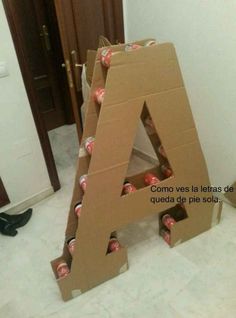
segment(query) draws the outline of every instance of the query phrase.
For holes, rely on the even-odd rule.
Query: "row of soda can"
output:
[[[167,244],[170,245],[171,243],[171,236],[170,231],[172,227],[176,222],[174,218],[174,217],[169,214],[164,214],[161,219],[162,224],[166,227],[161,228],[160,234]],[[57,268],[58,279],[67,276],[70,272],[70,270],[68,264],[63,260],[62,260],[58,263]],[[115,233],[113,233],[110,238],[108,246],[107,253],[115,252],[116,251],[120,250],[121,246],[117,238]],[[67,245],[70,253],[73,256],[76,241],[75,238],[72,238],[67,241]],[[75,211],[79,218],[81,211],[81,204],[79,204],[75,206]]]
[[[166,227],[161,229],[160,234],[167,244],[170,245],[171,243],[171,236],[170,232],[171,228],[176,222],[174,218],[170,215],[168,214],[163,215],[161,219],[162,223]],[[70,270],[68,264],[63,260],[61,260],[57,265],[57,269],[56,267],[58,278],[62,278],[66,276],[70,273]],[[112,234],[110,238],[108,246],[107,253],[115,252],[116,251],[120,250],[121,246],[118,240],[117,239],[116,235]],[[70,253],[73,256],[75,250],[76,238],[72,238],[67,241],[67,245]],[[75,208],[75,212],[78,216],[79,218],[81,211],[81,203],[78,203]],[[129,193],[131,189],[129,185]]]
[[[169,214],[164,214],[161,219],[162,223],[165,227],[161,229],[160,234],[167,244],[170,245],[171,243],[171,236],[170,231],[172,227],[176,222],[174,218]],[[70,270],[68,264],[63,260],[62,260],[58,263],[56,271],[57,269],[58,278],[62,278],[66,276],[70,273]],[[116,251],[120,250],[121,246],[117,238],[115,233],[113,233],[110,238],[108,246],[107,253],[115,252]],[[73,237],[67,241],[67,245],[70,253],[73,256],[75,249],[76,239]],[[77,204],[75,208],[75,212],[78,216],[79,218],[81,211],[81,203]]]
[[[164,240],[170,245],[170,229],[176,222],[173,217],[166,213],[161,220],[165,227],[161,229],[160,233]],[[64,277],[68,275],[70,271],[68,266],[65,261],[61,260],[58,264],[57,269],[58,278]],[[108,246],[107,253],[118,251],[121,247],[119,242],[115,235],[111,235]],[[160,181],[155,175],[151,173],[147,173],[144,177],[145,184],[150,185],[159,183]],[[123,187],[122,194],[127,194],[137,191],[136,187],[129,181],[125,181]],[[66,241],[68,249],[72,257],[75,251],[76,239],[74,236]],[[80,177],[79,183],[84,193],[86,191],[87,183],[87,174]],[[79,219],[81,215],[82,206],[82,202],[78,202],[74,208],[74,212]]]
[[[62,278],[66,276],[70,273],[70,270],[68,265],[65,260],[61,259],[58,263],[56,267],[58,278]],[[121,246],[116,236],[117,235],[113,233],[110,238],[109,241],[107,251],[107,253],[110,253],[115,252],[121,249]],[[74,237],[70,239],[67,242],[68,249],[71,255],[72,256],[73,256],[75,249],[76,240]]]
[[[107,48],[103,50],[102,49],[100,56],[100,61],[102,65],[108,68],[110,67],[112,55],[118,54],[121,52],[113,52],[112,49],[108,48]],[[125,46],[125,50],[126,52],[135,50],[145,47],[151,46],[156,44],[156,42],[152,40],[151,41],[147,41],[143,46],[136,44],[128,44]],[[102,104],[104,99],[105,93],[105,89],[100,87],[95,91],[94,96],[95,101],[99,104]]]
[[[100,60],[103,66],[109,68],[111,64],[111,59],[113,55],[121,53],[118,51],[119,52],[114,52],[109,48],[105,48],[107,49],[102,50],[100,56]],[[143,46],[138,44],[132,43],[126,45],[125,47],[125,51],[127,52],[143,48],[143,47],[147,47],[152,46],[157,44],[156,41],[152,40],[145,42]]]
[[[144,175],[144,181],[145,185],[150,186],[148,185],[153,185],[157,184],[161,182],[160,179],[154,174],[149,172]],[[136,191],[137,190],[134,184],[133,185],[130,181],[126,180],[123,185],[122,194],[128,194]],[[80,177],[79,182],[80,186],[84,192],[86,191],[87,183],[87,175],[85,174]],[[161,170],[167,177],[172,175],[172,170],[164,165],[162,165],[161,168]],[[78,207],[80,207],[81,203],[79,203]],[[78,211],[80,211],[80,208],[78,208]],[[74,208],[77,209],[77,206]]]
[[[144,175],[144,181],[145,185],[153,185],[157,184],[161,182],[160,179],[154,174],[149,172]],[[126,180],[123,185],[122,194],[128,194],[136,191],[137,190],[135,186],[130,182]],[[87,175],[85,174],[80,177],[79,182],[80,186],[84,193],[86,191],[87,183]],[[172,170],[164,165],[162,165],[161,168],[161,170],[165,176],[171,176],[172,174]],[[80,216],[81,207],[81,203],[80,202],[77,206],[76,204],[75,210],[77,215]]]
[[[85,148],[89,155],[92,155],[93,150],[95,142],[95,138],[93,137],[87,137],[84,143]],[[166,178],[170,177],[174,174],[173,173],[172,169],[168,166],[163,164],[162,166],[161,164],[161,171]],[[162,156],[166,158],[166,154],[163,146],[161,144],[158,149],[158,151]],[[154,178],[155,183],[161,182],[156,178],[156,179]],[[148,181],[146,182],[145,180],[145,184],[150,185],[148,184],[153,184]],[[145,179],[146,181],[146,178]]]
[[[58,263],[56,267],[57,274],[58,278],[62,278],[66,276],[70,273],[70,270],[68,265],[65,260],[61,259]],[[113,232],[110,237],[107,250],[107,253],[109,253],[117,251],[121,248],[121,246],[116,236],[116,232]],[[66,239],[66,242],[69,253],[71,254],[71,257],[73,257],[75,251],[76,243],[76,238],[74,237],[70,237],[72,238]],[[81,214],[82,206],[82,202],[78,202],[75,206],[74,208],[74,212],[78,219],[80,218]],[[86,191],[87,181],[87,176],[83,175],[80,179],[80,185],[84,193]]]
[[[144,181],[145,185],[150,186],[148,185],[153,185],[157,184],[161,182],[160,180],[155,174],[151,173],[146,173],[144,176]],[[137,190],[135,186],[130,182],[126,180],[123,185],[123,189],[122,193],[124,194],[128,194]],[[172,175],[172,170],[164,165],[162,165],[161,168],[161,170],[167,177]]]

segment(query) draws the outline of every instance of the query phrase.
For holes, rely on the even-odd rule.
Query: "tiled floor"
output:
[[[0,265],[0,317],[9,318],[87,318],[144,318],[189,318],[193,317],[236,318],[236,210],[227,205],[224,206],[221,224],[209,231],[173,249],[168,248],[158,235],[157,217],[153,217],[125,228],[121,234],[122,243],[128,246],[129,261],[130,269],[123,274],[66,303],[61,300],[59,290],[48,262],[61,254],[65,224],[73,186],[75,149],[71,150],[66,142],[66,136],[73,139],[73,127],[68,134],[62,129],[54,133],[54,152],[57,152],[56,158],[62,183],[62,189],[49,198],[34,207],[34,214],[29,224],[19,230],[19,234],[14,238],[1,236],[0,241],[1,260]],[[58,151],[62,142],[63,155]]]

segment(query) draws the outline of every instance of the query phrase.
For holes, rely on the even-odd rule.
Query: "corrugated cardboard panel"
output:
[[[112,61],[112,66],[107,75],[106,90],[106,98],[103,107],[107,107],[111,105],[121,103],[131,99],[149,95],[183,86],[183,82],[173,45],[169,44],[165,44],[128,52],[120,52],[113,56]],[[152,74],[152,79],[150,80],[149,74]]]
[[[114,166],[128,162],[131,154],[140,116],[143,106],[143,100],[138,99],[132,101],[132,107],[129,103],[117,104],[116,106],[102,109],[100,115],[97,128],[96,141],[89,169],[89,173],[93,173],[97,171],[108,169]]]
[[[65,238],[70,238],[74,236],[76,232],[78,223],[77,222],[78,218],[75,214],[74,209],[75,205],[79,202],[82,201],[83,196],[83,192],[79,185],[79,180],[80,176],[87,173],[89,165],[89,157],[88,156],[79,158],[77,165],[77,171],[74,184],[74,188],[71,203],[68,217],[67,226],[65,234]]]
[[[175,175],[176,177],[176,183],[180,185],[194,185],[198,186],[203,185],[210,185],[208,174],[206,169],[206,165],[199,143],[195,142],[196,143],[187,144],[174,148],[167,150],[167,154]],[[202,195],[199,192],[198,195]]]
[[[64,246],[63,257],[70,265],[72,261],[71,273],[67,278],[58,281],[64,299],[68,299],[87,290],[108,279],[117,275],[127,267],[127,260],[126,249],[106,255],[107,246],[111,232],[118,230],[130,223],[135,222],[151,214],[159,214],[175,206],[176,202],[162,202],[155,204],[149,199],[156,196],[177,198],[180,194],[175,187],[189,187],[189,191],[182,193],[187,199],[185,206],[186,211],[184,219],[178,221],[171,231],[171,246],[178,244],[210,228],[220,216],[213,202],[207,203],[190,204],[189,199],[195,195],[201,199],[212,194],[199,191],[192,191],[191,186],[210,185],[205,161],[203,156],[183,82],[179,66],[173,45],[168,43],[140,49],[130,52],[124,52],[124,45],[112,47],[113,51],[120,51],[112,57],[111,67],[107,70],[97,60],[95,67],[83,139],[88,136],[95,135],[95,144],[92,156],[80,156],[66,233],[72,235],[76,233],[76,241],[78,245],[72,260]],[[152,193],[151,186],[144,187],[131,194],[120,196],[142,110],[146,104],[166,152],[169,161],[173,170],[173,176],[160,182],[157,187],[163,192]],[[75,202],[83,197],[78,185],[79,177],[88,172],[87,188],[83,198],[82,214],[78,222],[73,210]],[[100,86],[105,87],[106,91],[104,102],[101,106],[96,105],[93,99],[94,90]],[[142,174],[131,177],[134,182],[136,177],[140,182]],[[173,187],[173,191],[164,191],[165,187]],[[53,265],[55,270],[56,259]]]
[[[197,137],[195,126],[189,104],[185,90],[183,87],[169,91],[165,91],[155,95],[147,96],[146,101],[147,106],[151,115],[159,137],[163,143],[166,151],[169,148],[176,147],[186,143],[190,143],[195,141]]]
[[[87,137],[94,136],[96,132],[96,127],[98,119],[98,114],[94,113],[90,114],[87,114],[86,121],[86,126],[84,128],[82,144],[82,146],[84,141]]]
[[[92,80],[93,72],[96,59],[97,51],[92,50],[88,50],[87,53],[87,59],[86,72],[86,76],[87,82],[88,82],[90,86],[92,82]]]

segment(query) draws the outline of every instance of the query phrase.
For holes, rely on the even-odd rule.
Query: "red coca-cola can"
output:
[[[169,231],[164,229],[161,229],[160,234],[167,244],[170,245],[171,243],[171,235]]]
[[[69,268],[67,264],[63,259],[57,266],[56,270],[58,275],[58,278],[62,278],[67,276],[70,272]]]
[[[163,146],[161,144],[158,149],[158,151],[162,156],[166,158],[167,157]]]
[[[145,120],[145,124],[151,128],[154,129],[154,127],[155,129],[154,124],[150,116],[148,116]]]
[[[123,185],[123,194],[128,194],[136,191],[136,187],[128,181],[125,181]]]
[[[153,135],[156,131],[155,132],[155,127],[153,122],[151,118],[150,117],[149,115],[145,120],[145,128],[148,135]]]
[[[79,180],[79,182],[80,186],[84,192],[86,191],[87,183],[87,174],[83,175],[82,175]]]
[[[94,96],[95,101],[99,104],[102,104],[104,99],[105,91],[105,89],[103,88],[99,88],[95,91]]]
[[[75,213],[78,217],[78,219],[81,215],[81,212],[82,204],[83,203],[79,202],[75,205],[74,209]]]
[[[121,249],[121,246],[119,242],[116,238],[112,238],[109,240],[108,249],[108,253],[115,252]]]
[[[171,168],[164,165],[162,165],[161,168],[161,170],[164,176],[168,178],[172,176],[173,174],[173,172]]]
[[[91,155],[93,150],[95,139],[94,137],[88,137],[85,141],[85,147],[88,153]]]
[[[71,239],[67,241],[67,243],[68,249],[71,255],[73,256],[73,255],[75,248],[76,239],[75,238],[71,238]]]
[[[147,173],[146,175],[145,173],[144,179],[144,183],[147,185],[153,185],[159,183],[160,181],[155,175],[151,173]]]
[[[138,49],[139,49],[143,46],[137,44],[131,43],[129,45],[128,43],[125,47],[125,51],[130,51]]]
[[[106,49],[102,50],[100,57],[100,60],[103,66],[108,67],[110,67],[112,54],[112,50],[110,49]]]
[[[175,219],[168,214],[165,214],[162,218],[162,223],[170,230],[172,226],[176,223]]]

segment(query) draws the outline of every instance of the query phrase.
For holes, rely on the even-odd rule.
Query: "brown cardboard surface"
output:
[[[96,59],[97,51],[93,50],[89,50],[87,51],[87,55],[86,72],[86,78],[89,85],[91,85],[92,81],[93,72]]]
[[[125,247],[118,252],[106,254],[109,239],[111,232],[116,231],[131,223],[153,214],[161,214],[165,211],[176,206],[174,202],[153,204],[150,199],[154,195],[151,191],[151,186],[144,186],[143,179],[145,172],[128,177],[132,182],[137,183],[138,190],[128,195],[121,195],[122,187],[127,171],[134,140],[144,105],[147,107],[159,136],[155,139],[153,135],[151,140],[156,149],[162,143],[174,173],[172,177],[161,181],[158,187],[164,191],[165,187],[210,185],[207,169],[200,145],[178,63],[173,44],[166,43],[138,49],[132,52],[124,52],[124,45],[115,46],[111,47],[114,52],[119,52],[112,57],[111,67],[107,70],[96,59],[91,88],[91,94],[86,115],[83,140],[89,136],[95,136],[95,144],[92,156],[88,156],[84,151],[80,151],[77,172],[66,232],[66,237],[76,235],[77,246],[73,258],[69,255],[65,244],[62,257],[71,265],[71,273],[63,279],[58,280],[63,299],[67,300],[87,290],[124,271],[127,267],[127,252]],[[221,205],[210,202],[203,204],[185,204],[185,217],[177,222],[171,230],[171,247],[187,240],[209,229],[220,220]],[[106,92],[103,105],[99,105],[94,101],[93,93],[100,86],[105,87]],[[87,188],[84,196],[79,186],[79,177],[86,173],[88,174]],[[83,198],[82,214],[78,222],[74,212],[74,205]],[[157,175],[161,177],[160,168],[147,170],[151,172],[156,171]],[[195,194],[191,191],[184,194],[187,199]],[[175,200],[179,194],[176,190],[171,195]],[[207,195],[198,192],[199,199]],[[52,262],[54,273],[57,260]],[[168,192],[162,197],[168,197]]]
[[[155,94],[176,88],[183,87],[183,82],[176,56],[174,48],[172,44],[162,44],[154,46],[148,47],[129,52],[120,52],[114,56],[107,76],[106,89],[107,90],[103,107],[108,107],[112,104],[118,104],[131,99]],[[152,74],[152,80],[149,80],[149,74]]]

